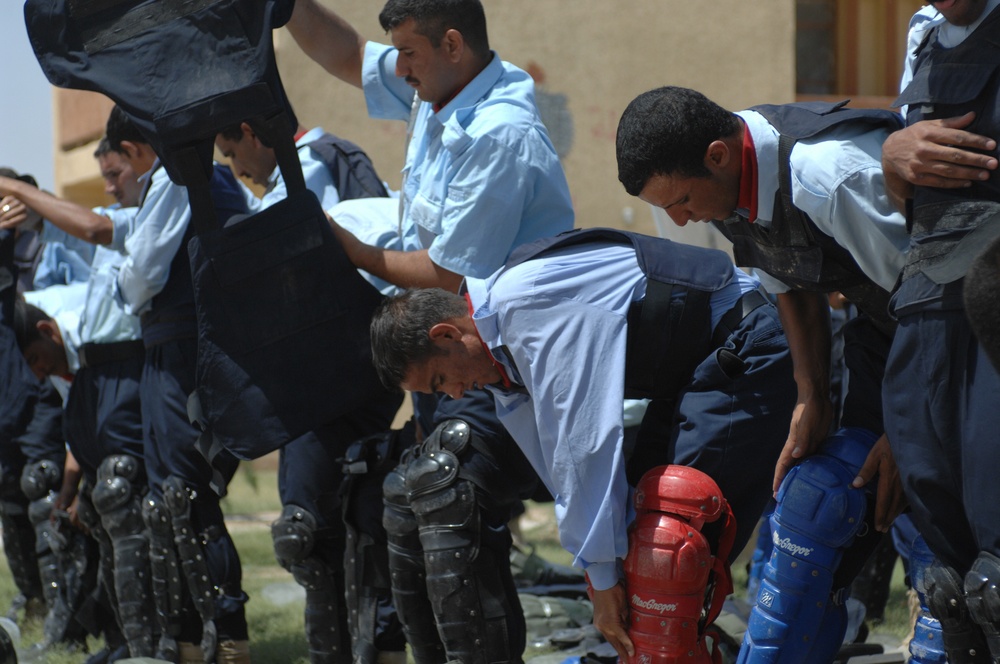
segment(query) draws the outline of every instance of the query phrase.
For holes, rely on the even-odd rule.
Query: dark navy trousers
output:
[[[1000,555],[1000,501],[997,490],[996,470],[1000,467],[1000,444],[996,444],[1000,425],[1000,377],[977,342],[962,309],[946,311],[924,311],[901,316],[889,359],[884,387],[887,432],[912,510],[912,518],[935,556],[964,575],[981,550]]]

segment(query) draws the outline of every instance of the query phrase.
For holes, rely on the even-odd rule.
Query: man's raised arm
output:
[[[322,66],[331,74],[350,84],[360,88],[362,84],[362,63],[366,40],[347,22],[331,10],[323,6],[316,0],[297,0],[292,16],[286,26],[299,46],[309,57]]]
[[[50,221],[54,225],[69,234],[91,243],[105,245],[110,244],[113,239],[114,226],[110,219],[80,205],[58,198],[27,183],[15,179],[0,176],[0,195],[8,209],[0,212],[0,229],[10,229],[26,221],[29,217],[23,209],[18,207],[17,202],[23,203],[29,210]]]

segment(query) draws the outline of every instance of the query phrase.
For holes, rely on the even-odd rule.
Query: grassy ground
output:
[[[308,653],[304,638],[302,623],[303,602],[299,598],[289,600],[289,589],[294,596],[296,587],[290,574],[276,564],[272,551],[269,525],[281,508],[276,489],[276,472],[271,464],[264,462],[242,468],[237,474],[223,503],[230,525],[230,531],[241,556],[245,589],[251,599],[246,608],[249,627],[252,660],[258,664],[308,664]],[[522,531],[525,540],[535,545],[537,553],[552,561],[568,564],[570,557],[559,545],[551,509],[544,505],[529,505],[529,511],[522,520]],[[908,632],[908,614],[901,566],[897,566],[884,623],[874,630],[881,641],[897,642]],[[0,556],[0,609],[8,606],[16,592],[4,556]],[[83,654],[55,650],[33,661],[49,664],[81,664],[87,657]],[[41,624],[33,623],[23,626],[22,646],[41,640]],[[745,571],[740,563],[733,567],[737,592],[745,586]],[[102,646],[99,640],[91,640],[90,647],[96,650]]]

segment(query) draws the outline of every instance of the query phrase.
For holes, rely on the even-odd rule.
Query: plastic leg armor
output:
[[[865,490],[850,487],[878,436],[860,428],[844,428],[825,441],[822,451],[792,468],[779,487],[776,508],[771,520],[773,551],[764,573],[758,598],[752,610],[738,660],[738,664],[824,664],[833,660],[842,642],[848,621],[843,603],[831,596],[834,575],[845,549],[852,543],[862,527],[867,504]]]
[[[748,573],[746,599],[749,604],[755,603],[759,592],[765,566],[770,559],[773,548],[770,523],[770,518],[773,513],[773,508],[763,514],[758,525],[758,531],[754,550],[748,563]]]
[[[28,501],[21,490],[19,474],[0,468],[0,525],[2,529],[3,547],[13,579],[19,594],[15,598],[6,617],[15,622],[19,612],[27,607],[29,601],[40,605],[42,601],[42,587],[35,552],[35,533],[27,512]]]
[[[145,487],[145,479],[140,462],[134,457],[126,455],[114,455],[106,458],[97,470],[97,483],[92,492],[92,501],[102,520],[103,527],[111,541],[113,553],[113,582],[123,634],[133,657],[152,657],[155,653],[153,640],[154,606],[151,593],[151,575],[149,559],[149,542],[142,516],[142,494]]]
[[[967,603],[962,578],[953,568],[942,565],[936,560],[936,564],[926,569],[924,578],[927,605],[932,615],[940,622],[944,647],[949,664],[988,664],[992,662],[985,636],[979,626],[974,622]]]
[[[180,631],[180,615],[182,610],[185,590],[180,574],[180,566],[174,549],[173,532],[169,513],[163,500],[154,498],[152,494],[148,494],[143,503],[143,519],[149,529],[150,539],[150,560],[152,593],[156,610],[160,637],[156,650],[156,658],[172,662],[177,661],[179,656],[177,637]]]
[[[459,476],[460,459],[472,443],[472,432],[468,424],[460,420],[448,420],[440,425],[422,444],[420,455],[411,461],[406,470],[406,483],[424,554],[427,588],[439,634],[449,660],[472,664],[519,661],[523,647],[523,629],[509,622],[522,619],[509,565],[509,550],[501,554],[483,543],[483,529],[476,488],[472,481]]]
[[[636,518],[629,530],[629,551],[624,563],[625,585],[629,603],[629,636],[635,647],[635,661],[653,664],[709,664],[716,660],[706,645],[705,628],[718,616],[725,598],[733,589],[728,560],[735,533],[735,524],[728,506],[715,482],[703,472],[684,466],[670,465],[653,468],[640,479],[635,494]],[[711,544],[701,532],[703,524],[724,519],[721,540]]]
[[[982,551],[965,577],[965,588],[968,607],[973,619],[980,627],[984,633],[994,662],[1000,661],[1000,591],[997,586],[1000,582],[1000,559],[988,552]]]
[[[37,562],[47,609],[43,630],[44,638],[41,647],[47,647],[64,640],[72,615],[64,596],[65,585],[59,566],[59,561],[54,543],[56,538],[55,531],[49,519],[57,496],[56,491],[60,485],[62,469],[60,465],[50,461],[39,461],[25,467],[22,473],[21,482],[22,491],[29,500],[28,516],[35,530]]]
[[[200,535],[195,529],[191,519],[191,501],[197,498],[193,491],[189,490],[182,479],[176,476],[170,476],[163,483],[164,500],[171,517],[174,536],[174,542],[193,603],[203,623],[202,641],[200,645],[206,664],[214,661],[218,640],[215,622],[216,591],[210,575]]]
[[[345,661],[350,651],[347,635],[341,629],[342,622],[341,609],[344,603],[334,572],[323,560],[314,555],[317,531],[317,520],[311,513],[303,508],[289,504],[284,507],[280,517],[270,526],[275,554],[278,561],[306,591],[305,630],[309,648],[310,663],[315,664],[329,664],[339,661]]]
[[[98,548],[99,579],[107,602],[107,607],[113,615],[115,625],[101,625],[105,635],[106,647],[110,652],[124,645],[124,657],[129,654],[121,628],[122,621],[119,612],[114,576],[114,553],[111,541],[92,502],[92,489],[86,480],[78,496],[77,513],[81,523],[86,527],[92,537],[96,540]],[[100,622],[99,616],[94,616],[95,621]]]
[[[379,660],[379,644],[376,643],[380,610],[391,595],[388,567],[388,554],[379,534],[368,532],[357,524],[370,520],[377,513],[370,507],[374,500],[381,500],[382,486],[386,474],[397,463],[403,431],[389,431],[361,439],[351,444],[344,457],[345,478],[342,488],[346,546],[344,563],[347,607],[349,612],[348,621],[355,664],[376,664]],[[375,525],[368,525],[368,529],[375,529]],[[372,514],[361,514],[366,509]]]
[[[935,565],[935,558],[922,537],[918,536],[913,542],[910,551],[909,566],[912,584],[919,600],[920,610],[914,628],[914,635],[909,644],[910,660],[911,664],[947,664],[948,659],[944,649],[941,623],[931,615],[927,602],[926,571]]]
[[[412,457],[409,452],[404,455],[400,465],[388,474],[383,484],[384,511],[383,524],[387,534],[388,544],[387,548],[393,601],[414,661],[418,664],[439,664],[447,659],[443,645],[438,634],[427,590],[424,560],[416,518],[411,507],[405,478],[406,468]]]

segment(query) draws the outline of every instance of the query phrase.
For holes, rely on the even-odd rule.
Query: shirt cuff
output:
[[[613,562],[599,563],[592,563],[586,567],[586,572],[593,590],[606,590],[614,586],[619,582],[618,567],[617,561]]]

